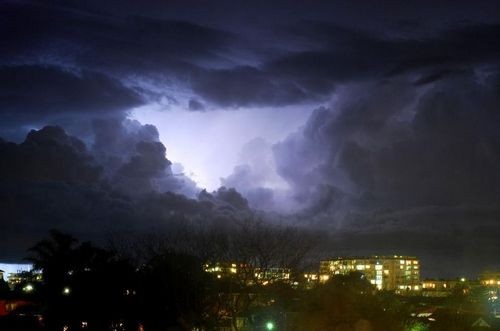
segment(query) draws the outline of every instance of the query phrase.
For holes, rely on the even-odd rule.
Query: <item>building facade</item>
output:
[[[500,288],[500,271],[485,271],[480,274],[479,279],[481,284],[490,288]]]
[[[269,267],[271,268],[256,268],[243,263],[221,262],[217,262],[215,263],[207,263],[203,266],[205,271],[214,275],[219,279],[226,278],[237,278],[248,285],[257,284],[266,285],[275,281],[288,282],[290,281],[291,270],[287,268]]]
[[[420,264],[418,258],[411,256],[401,256],[395,255],[393,256],[348,257],[340,257],[320,262],[320,273],[319,278],[320,282],[324,282],[334,275],[341,275],[353,272],[360,272],[365,275],[368,281],[380,290],[387,290],[402,293],[410,291],[418,291],[421,289],[420,282]]]

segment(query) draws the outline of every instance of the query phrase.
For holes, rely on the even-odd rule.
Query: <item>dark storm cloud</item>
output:
[[[43,56],[40,60],[68,62],[74,61],[74,65],[88,64],[105,65],[130,70],[151,69],[149,70],[163,70],[177,58],[180,62],[199,59],[208,60],[217,57],[215,52],[226,45],[232,36],[227,33],[192,23],[173,20],[164,20],[147,17],[137,16],[132,13],[123,16],[104,11],[96,11],[94,6],[90,5],[76,8],[62,4],[56,5],[42,2],[4,3],[0,8],[2,12],[2,43],[7,51],[2,56],[6,62],[13,61],[12,56],[17,56],[16,61],[33,60]]]
[[[22,65],[24,66],[0,67],[0,87],[2,94],[1,111],[10,114],[17,113],[34,113],[33,116],[53,113],[58,114],[65,112],[104,112],[118,110],[139,104],[141,100],[134,92],[126,88],[118,82],[102,74],[88,71],[72,72],[53,66],[46,66]]]
[[[498,125],[500,120],[498,109],[499,100],[496,83],[498,71],[490,74],[487,81],[478,82],[480,74],[476,75],[471,73],[438,83],[425,91],[413,90],[411,82],[398,81],[377,86],[360,85],[344,91],[344,97],[331,110],[321,109],[315,111],[304,128],[274,147],[278,172],[300,191],[308,191],[321,184],[336,186],[346,193],[370,196],[383,204],[405,207],[422,204],[457,204],[469,202],[495,203],[500,197],[500,179],[496,170],[500,165]]]
[[[355,253],[362,249],[388,253],[397,249],[417,252],[431,265],[433,259],[429,252],[428,239],[405,244],[401,238],[431,236],[441,244],[433,246],[442,257],[461,262],[476,254],[486,261],[491,261],[494,255],[499,253],[492,239],[500,234],[498,205],[500,201],[500,135],[498,129],[500,122],[498,83],[499,73],[497,66],[487,70],[457,74],[415,89],[412,79],[387,81],[382,84],[364,84],[347,87],[342,92],[342,97],[328,109],[324,108],[315,110],[304,127],[274,147],[278,173],[286,179],[295,192],[294,204],[303,204],[303,210],[296,215],[306,223],[334,230],[345,252]],[[469,266],[466,272],[479,272],[482,261]],[[447,267],[435,265],[438,274]],[[460,233],[462,237],[452,236],[450,232]],[[477,240],[485,243],[477,246]]]
[[[70,71],[54,66],[25,65],[7,66],[0,67],[0,116],[2,120],[0,126],[0,133],[4,136],[9,136],[13,129],[25,126],[30,126],[34,127],[48,123],[55,123],[66,120],[83,121],[90,116],[100,116],[104,117],[116,115],[121,116],[123,111],[135,106],[142,104],[143,100],[138,94],[124,86],[118,81],[100,73],[85,70],[81,71]]]
[[[198,189],[193,181],[182,174],[174,174],[171,167],[172,163],[166,157],[166,148],[159,140],[159,133],[154,125],[143,125],[136,121],[117,119],[102,119],[93,121],[94,142],[92,148],[96,158],[103,165],[106,176],[112,185],[130,194],[140,194],[155,191],[163,192],[170,191],[185,194],[191,197],[195,195]]]
[[[453,71],[461,71],[471,66],[495,63],[500,55],[500,44],[496,36],[500,31],[500,25],[486,24],[473,24],[448,27],[443,30],[434,30],[422,36],[402,36],[394,37],[376,35],[360,29],[346,28],[334,24],[309,22],[293,27],[283,39],[283,44],[297,39],[306,44],[297,50],[262,60],[261,64],[255,67],[241,66],[225,69],[204,71],[192,81],[193,91],[211,102],[228,107],[255,105],[283,105],[309,101],[320,101],[331,95],[337,85],[362,80],[369,81],[407,74],[413,74],[421,77],[416,79],[416,84],[421,84],[442,78]]]
[[[248,209],[248,203],[246,199],[238,192],[233,188],[226,189],[228,188],[225,187],[220,187],[215,193],[214,191],[214,196],[218,199],[222,201],[226,202],[232,206],[239,209]]]
[[[292,81],[287,81],[273,76],[268,73],[257,68],[245,66],[235,68],[205,71],[197,78],[193,82],[193,89],[195,93],[208,100],[224,107],[233,107],[263,105],[283,105],[306,101],[308,99],[303,90]]]
[[[204,70],[201,66],[228,62],[217,54],[226,48],[232,37],[229,33],[187,22],[129,15],[119,16],[85,6],[74,7],[45,2],[8,2],[0,4],[0,14],[3,18],[0,24],[0,110],[2,136],[20,140],[26,132],[24,127],[40,127],[46,124],[62,124],[73,127],[75,123],[89,127],[91,119],[106,117],[111,113],[122,119],[128,110],[149,100],[164,98],[174,101],[175,97],[161,91],[182,79],[183,85],[192,76]],[[84,129],[74,128],[74,132]]]
[[[0,113],[4,133],[17,137],[22,134],[17,126],[41,126],[45,123],[65,123],[72,127],[88,127],[85,137],[94,142],[89,149],[83,141],[68,134],[59,126],[48,126],[38,131],[32,130],[20,145],[0,139],[0,211],[2,258],[21,257],[25,248],[45,234],[48,229],[57,228],[91,239],[102,240],[104,232],[145,232],[168,228],[180,220],[212,219],[219,218],[218,206],[191,200],[183,194],[193,197],[198,190],[194,182],[182,174],[173,174],[164,146],[159,141],[159,134],[155,127],[124,119],[127,110],[144,102],[139,95],[103,70],[90,70],[82,68],[76,63],[61,63],[71,59],[75,50],[67,45],[66,49],[47,47],[37,57],[55,52],[48,65],[43,61],[39,64],[6,64],[0,68]],[[33,17],[33,26],[29,28],[16,19],[14,12],[7,20],[13,19],[28,36],[19,35],[9,41],[19,43],[18,47],[7,48],[8,51],[26,51],[21,46],[38,45],[37,40],[22,39],[30,36],[41,39],[39,45],[50,45],[57,39],[63,40],[64,36],[47,33],[38,23],[44,25],[50,17],[59,33],[71,32],[62,28],[73,16],[48,15],[42,10],[39,17]],[[22,62],[29,53],[10,58]],[[226,209],[222,213],[226,218],[237,209]],[[185,28],[185,24],[180,23],[173,26],[174,31]],[[86,23],[78,29],[89,28]],[[11,241],[14,236],[18,242]],[[27,13],[21,10],[21,16]],[[7,43],[10,39],[1,39]],[[55,59],[56,64],[49,64]]]
[[[168,13],[177,13],[182,17],[182,4],[161,5],[152,3],[151,8],[158,8],[156,13],[128,4],[123,4],[119,10],[89,2],[84,5],[42,2],[28,3],[5,3],[0,8],[5,18],[0,24],[2,49],[6,50],[0,57],[0,62],[6,65],[27,63],[44,64],[96,71],[136,85],[135,90],[150,99],[160,91],[164,97],[175,98],[166,91],[173,86],[178,86],[198,96],[200,102],[225,107],[283,105],[326,100],[339,84],[354,81],[380,79],[389,76],[414,73],[418,82],[440,78],[447,71],[461,70],[466,66],[495,62],[500,53],[500,45],[498,41],[499,25],[474,22],[436,26],[432,25],[418,33],[401,33],[399,25],[381,24],[379,18],[373,18],[373,32],[360,24],[342,25],[342,17],[324,17],[321,12],[305,15],[285,13],[276,19],[289,29],[278,28],[269,21],[265,26],[270,32],[263,39],[259,27],[241,22],[241,26],[232,26],[231,19],[215,28],[209,25],[224,17],[225,10],[211,14],[205,25],[174,19]],[[318,3],[319,8],[327,5]]]
[[[84,143],[76,138],[68,136],[61,127],[48,126],[38,131],[33,130],[28,134],[24,142],[18,145],[0,140],[0,154],[2,157],[0,164],[0,174],[2,181],[31,180],[94,183],[100,180],[101,170],[92,157],[88,152]]]
[[[490,25],[482,24],[448,27],[443,31],[434,31],[429,35],[417,37],[403,37],[393,38],[376,35],[360,30],[347,29],[336,25],[328,24],[310,23],[303,26],[294,28],[292,32],[297,33],[310,41],[318,44],[314,50],[299,51],[279,58],[266,64],[268,71],[285,76],[298,82],[299,86],[310,86],[311,91],[319,93],[324,92],[331,92],[333,86],[337,83],[363,79],[381,79],[389,75],[403,74],[409,72],[414,72],[418,74],[421,70],[436,70],[440,72],[464,66],[491,63],[496,63],[497,59],[500,54],[500,44],[496,36],[500,31],[500,25]]]
[[[172,220],[217,222],[251,212],[249,207],[296,212],[290,219],[335,231],[344,250],[397,251],[430,253],[426,246],[445,257],[464,260],[476,254],[490,260],[499,254],[492,238],[500,234],[496,207],[500,202],[499,70],[500,30],[495,2],[470,3],[435,1],[431,4],[393,2],[389,5],[314,1],[314,5],[281,1],[244,4],[222,1],[213,3],[213,9],[208,15],[206,4],[184,1],[140,3],[132,1],[30,1],[0,3],[0,136],[19,140],[29,129],[57,123],[83,140],[77,139],[54,125],[31,133],[21,145],[0,141],[0,210],[2,230],[0,241],[6,249],[15,245],[7,238],[14,233],[30,240],[48,228],[76,229],[78,233],[97,233],[108,227],[135,230],[162,228]],[[126,119],[129,111],[135,106],[162,102],[195,111],[322,103],[301,129],[271,147],[258,142],[246,158],[222,182],[227,188],[197,195],[197,187],[188,177],[176,172],[155,127]],[[467,234],[474,236],[485,245],[479,247]],[[459,244],[449,233],[458,234]],[[415,241],[400,240],[414,235]]]
[[[188,109],[192,111],[203,111],[205,110],[205,106],[201,102],[196,99],[190,99],[188,105]]]
[[[155,127],[142,125],[132,121],[109,121],[98,124],[99,128],[114,126],[114,130],[106,130],[109,146],[102,141],[102,133],[91,150],[82,141],[69,135],[60,127],[48,126],[38,131],[30,131],[24,142],[17,144],[0,140],[0,245],[1,259],[18,259],[23,256],[25,249],[45,235],[49,228],[55,228],[70,232],[77,236],[102,242],[107,234],[129,234],[166,233],[180,226],[219,224],[217,226],[230,225],[236,218],[251,217],[252,213],[245,199],[233,189],[222,188],[212,194],[200,194],[199,200],[188,198],[185,194],[193,195],[197,189],[192,181],[182,176],[172,176],[170,162],[165,156],[165,147],[157,141],[158,135]],[[126,154],[112,154],[123,148],[122,142],[134,144]],[[9,240],[15,237],[18,241]]]
[[[162,175],[166,168],[170,166],[171,162],[164,158],[166,148],[159,142],[140,142],[136,144],[135,149],[136,154],[126,163],[119,168],[117,174],[116,182],[127,187],[133,188],[133,192],[152,191],[151,183],[151,179]]]
[[[452,75],[454,72],[450,70],[446,69],[442,69],[444,70],[437,71],[426,75],[423,75],[414,81],[414,85],[417,86],[428,84],[442,79],[449,75]]]

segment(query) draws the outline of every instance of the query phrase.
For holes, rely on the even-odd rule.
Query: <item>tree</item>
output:
[[[38,270],[42,272],[42,295],[45,299],[45,318],[46,324],[49,329],[55,329],[61,323],[61,316],[67,311],[62,295],[63,289],[72,270],[73,260],[73,251],[78,241],[72,236],[53,229],[50,232],[49,238],[40,241],[28,250],[31,254],[26,258],[33,263],[33,269]]]
[[[9,293],[10,291],[10,289],[7,282],[2,278],[0,278],[0,297]]]
[[[304,292],[302,311],[302,316],[299,320],[297,329],[302,330],[345,330],[360,329],[377,331],[402,330],[402,324],[394,319],[395,315],[390,314],[384,306],[375,289],[360,272],[354,272],[347,275],[337,275],[333,277],[326,283],[318,286],[311,290]]]
[[[27,259],[33,263],[33,269],[42,271],[43,278],[43,282],[48,285],[62,284],[63,280],[68,272],[71,270],[73,262],[73,251],[78,241],[72,236],[53,229],[50,232],[50,238],[42,240],[29,249],[28,251],[32,253]]]
[[[119,259],[111,252],[94,246],[88,242],[79,244],[76,238],[52,229],[49,239],[42,240],[28,250],[31,254],[28,259],[33,262],[35,270],[42,270],[43,281],[41,290],[45,308],[45,318],[48,329],[60,329],[62,324],[75,324],[86,320],[93,329],[106,329],[112,321],[131,317],[133,303],[128,295],[135,292],[135,270],[131,264],[124,260]]]
[[[207,282],[204,300],[212,322],[222,319],[231,320],[236,329],[236,317],[250,320],[253,314],[262,307],[269,307],[269,302],[275,302],[280,293],[271,290],[270,284],[282,281],[273,268],[300,270],[318,243],[316,234],[298,228],[267,223],[257,218],[238,219],[228,226],[181,224],[171,229],[168,233],[161,235],[150,235],[138,238],[137,242],[112,242],[112,247],[125,248],[125,255],[134,256],[144,264],[147,277],[154,277],[157,272],[165,274],[158,281],[160,288],[167,289],[169,285],[163,283],[166,278],[175,283],[177,281],[166,276],[170,259],[177,259],[176,255],[183,256],[189,260],[195,259],[197,264],[193,265],[192,276],[201,270],[203,264],[235,266],[235,272],[230,272],[218,279],[213,275],[204,275],[212,277]],[[178,270],[180,275],[188,269]],[[147,289],[151,294],[155,294],[153,290]],[[148,284],[144,280],[140,283]],[[290,287],[283,283],[284,287]]]
[[[210,325],[210,318],[212,313],[209,289],[210,289],[210,275],[205,272],[202,267],[203,263],[197,257],[175,252],[165,252],[154,257],[143,266],[140,272],[140,285],[138,289],[138,296],[140,312],[140,317],[144,322],[145,329],[160,330],[175,327],[186,330]]]

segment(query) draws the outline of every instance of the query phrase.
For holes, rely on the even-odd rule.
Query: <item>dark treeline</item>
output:
[[[36,273],[26,273],[22,282],[12,291],[0,286],[3,296],[29,302],[0,321],[0,330],[148,330],[307,330],[364,331],[469,330],[457,315],[452,315],[449,323],[434,324],[431,328],[409,314],[415,306],[409,299],[378,291],[359,273],[333,277],[326,283],[309,286],[303,284],[303,272],[312,269],[318,260],[318,244],[322,242],[322,235],[290,227],[270,225],[254,220],[249,220],[230,228],[180,227],[166,235],[154,234],[139,237],[111,236],[105,249],[88,242],[80,242],[70,235],[52,229],[48,237],[29,249],[27,258],[42,275],[42,281],[36,281]],[[235,263],[239,270],[229,277],[221,277],[206,271],[207,264]],[[289,279],[260,279],[255,270],[268,270],[282,267],[292,270]],[[452,300],[453,304],[465,306],[470,300],[458,294]],[[27,284],[31,286],[30,291],[26,291]]]
[[[262,284],[247,286],[250,278],[255,277],[253,270],[257,267],[264,269],[285,266],[296,271],[303,270],[313,261],[319,235],[292,227],[264,225],[262,221],[250,219],[230,227],[176,226],[166,234],[130,235],[110,235],[107,244],[101,247],[88,242],[81,242],[72,236],[53,229],[49,236],[28,249],[27,258],[42,275],[42,282],[34,281],[35,275],[25,274],[23,283],[17,284],[15,290],[21,297],[34,303],[33,311],[41,317],[37,324],[48,330],[81,330],[83,321],[86,330],[121,330],[168,330],[214,329],[221,324],[221,320],[234,315],[244,316],[255,303],[255,293],[262,292]],[[236,278],[220,280],[204,270],[205,263],[233,263],[246,266],[247,272],[241,269]],[[35,288],[29,293],[23,290],[28,283]],[[21,329],[28,327],[24,324]]]

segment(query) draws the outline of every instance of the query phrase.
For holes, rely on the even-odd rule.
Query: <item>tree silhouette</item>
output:
[[[73,262],[73,251],[78,242],[77,239],[72,236],[53,229],[50,232],[50,238],[42,240],[29,249],[28,251],[32,253],[26,260],[33,262],[33,270],[41,270],[43,277],[44,284],[61,284],[65,274],[71,270]]]
[[[29,249],[30,255],[27,259],[33,262],[34,269],[42,272],[43,281],[41,290],[45,309],[45,318],[48,330],[61,329],[62,325],[75,325],[87,320],[91,329],[105,329],[114,321],[118,320],[133,319],[133,294],[135,294],[135,268],[127,261],[119,259],[111,252],[94,246],[90,242],[79,243],[73,236],[52,229],[49,239],[42,240]]]
[[[74,262],[73,257],[74,250],[78,241],[72,236],[53,229],[50,232],[49,238],[40,241],[28,250],[30,254],[26,259],[32,262],[34,270],[38,270],[42,272],[42,295],[45,299],[45,314],[46,324],[49,329],[55,329],[60,322],[61,316],[67,312],[66,305],[62,296],[64,287],[72,271],[72,267]]]

